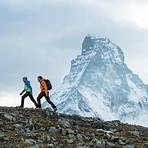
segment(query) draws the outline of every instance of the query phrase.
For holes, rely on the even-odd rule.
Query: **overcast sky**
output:
[[[34,96],[36,97],[39,90],[36,78],[39,74],[49,78],[52,82],[54,86],[54,89],[58,88],[64,77],[69,71],[70,67],[70,61],[78,55],[81,51],[81,45],[85,35],[89,34],[105,36],[122,48],[125,55],[126,62],[128,66],[134,73],[138,74],[143,81],[148,84],[148,39],[148,0],[1,0],[0,3],[0,70],[1,74],[0,81],[0,98],[1,100],[0,105],[10,105],[14,106],[20,104],[20,99],[19,92],[23,89],[21,80],[22,76],[28,76],[30,79],[34,88]],[[32,106],[31,101],[26,101],[26,106]]]

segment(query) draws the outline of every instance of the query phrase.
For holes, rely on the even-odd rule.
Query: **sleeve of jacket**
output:
[[[45,81],[42,81],[41,84],[46,95],[47,97],[48,95],[48,89]]]
[[[20,94],[21,95],[25,92],[25,88]]]
[[[28,88],[30,93],[32,94],[32,89],[31,85],[29,81],[26,81],[25,83],[27,87]]]

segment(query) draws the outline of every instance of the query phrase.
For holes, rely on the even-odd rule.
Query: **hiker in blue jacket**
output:
[[[20,107],[23,108],[24,106],[24,102],[25,98],[29,96],[32,102],[33,102],[37,109],[38,105],[33,97],[32,92],[32,88],[30,82],[31,81],[28,81],[27,77],[23,77],[24,86],[24,90],[19,94],[22,95],[23,95],[21,100],[21,104]]]

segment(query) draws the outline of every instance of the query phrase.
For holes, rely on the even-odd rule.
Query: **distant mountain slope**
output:
[[[58,106],[60,113],[83,115],[81,116],[98,117],[103,119],[108,120],[118,119],[126,122],[140,124],[144,125],[148,125],[148,88],[141,80],[138,75],[133,74],[133,73],[124,62],[124,56],[123,52],[120,47],[113,43],[109,39],[101,37],[86,36],[83,42],[81,55],[77,56],[77,58],[71,61],[71,67],[70,72],[64,79],[63,83],[59,89],[50,97]],[[44,103],[44,107],[48,104]]]

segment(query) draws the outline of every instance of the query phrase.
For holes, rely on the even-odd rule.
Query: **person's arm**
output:
[[[20,94],[21,95],[25,92],[25,88]]]
[[[45,81],[42,81],[41,84],[46,95],[47,97],[48,95],[48,89]]]

